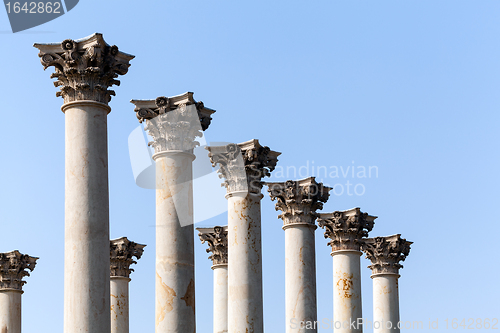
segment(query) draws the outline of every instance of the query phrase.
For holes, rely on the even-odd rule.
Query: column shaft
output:
[[[213,267],[214,283],[214,305],[213,309],[214,313],[214,326],[213,333],[228,333],[228,270],[227,265],[218,265]]]
[[[129,333],[129,284],[130,278],[122,277],[111,277],[110,283],[110,287],[111,319],[111,333]]]
[[[156,178],[157,182],[156,201],[156,333],[188,333],[195,332],[195,304],[193,220],[192,165],[194,155],[187,153],[167,152],[156,154]],[[185,226],[181,226],[180,219],[181,218]]]
[[[21,299],[22,291],[14,290],[0,290],[0,332],[17,333],[21,333]]]
[[[261,248],[261,211],[260,206],[261,194],[232,195],[228,193],[228,198],[228,321],[229,333],[263,333],[262,269]]]
[[[90,101],[70,102],[61,107],[65,113],[65,145],[65,266],[64,301],[64,333],[86,332],[93,333],[110,332],[109,306],[110,298],[110,282],[109,271],[110,267],[108,173],[107,134],[107,113],[111,110],[108,106],[101,103]]]
[[[359,251],[342,250],[332,252],[333,260],[334,296],[334,325],[336,333],[361,333],[363,329],[362,325],[357,325],[358,318],[362,318],[362,307],[360,271],[360,257],[362,253]],[[355,322],[354,328],[350,323]]]
[[[374,332],[377,333],[398,333],[401,331],[397,326],[400,320],[399,311],[398,279],[400,277],[396,274],[378,274],[373,276],[373,311]],[[375,325],[375,322],[379,322],[381,325]]]
[[[315,252],[315,225],[310,225],[291,224],[285,226],[285,280],[286,302],[286,333],[292,333],[317,332],[316,328],[306,329],[305,326],[306,322],[313,322],[317,320],[316,283]],[[302,321],[304,325],[299,325]]]

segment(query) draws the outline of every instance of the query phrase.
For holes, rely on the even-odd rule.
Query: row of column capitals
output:
[[[196,228],[199,232],[199,236],[202,244],[207,243],[209,247],[206,251],[209,253],[212,252],[212,254],[207,258],[211,259],[213,264],[212,269],[216,268],[218,266],[227,266],[228,262],[228,243],[227,234],[228,236],[227,226],[216,226],[212,228]]]
[[[266,182],[271,199],[276,202],[275,209],[283,212],[277,217],[282,219],[285,227],[296,225],[305,225],[315,226],[315,221],[318,215],[315,211],[323,209],[323,203],[327,202],[331,188],[315,181],[315,177],[310,177],[297,181],[289,180],[285,182]]]
[[[130,241],[125,237],[121,237],[110,241],[110,276],[113,277],[129,278],[130,274],[134,270],[130,268],[130,264],[134,264],[138,263],[132,258],[134,257],[140,259],[143,253],[145,245],[135,243]]]
[[[368,215],[368,213],[361,212],[360,208],[355,208],[343,211],[336,211],[332,213],[323,213],[319,214],[318,225],[325,230],[324,236],[331,239],[327,245],[332,247],[332,252],[343,250],[349,250],[360,251],[361,249],[362,239],[367,237],[369,232],[373,229],[374,221],[377,217]]]
[[[413,242],[408,241],[403,238],[402,239],[400,234],[396,234],[396,235],[381,237],[370,238],[364,239],[361,246],[366,255],[366,258],[370,260],[372,264],[368,266],[372,271],[372,277],[382,274],[394,274],[399,275],[399,269],[404,267],[399,263],[405,260],[410,251],[410,247]]]
[[[22,286],[27,283],[23,278],[30,275],[28,271],[33,271],[36,265],[37,257],[33,257],[26,254],[23,254],[16,250],[5,253],[0,253],[0,290],[7,290],[22,291]]]
[[[209,151],[209,157],[213,166],[219,165],[219,177],[225,180],[222,186],[225,186],[228,194],[246,193],[253,194],[260,194],[263,185],[262,178],[271,176],[269,175],[275,168],[278,161],[277,157],[282,153],[273,151],[269,147],[261,145],[257,139],[253,139],[239,144],[229,144],[225,146],[216,146],[206,147]]]
[[[116,45],[110,46],[104,40],[102,34],[96,33],[88,37],[77,40],[67,39],[60,43],[34,44],[39,50],[39,56],[44,69],[53,66],[56,70],[50,77],[57,79],[53,84],[61,89],[55,95],[63,97],[65,103],[83,100],[88,100],[108,104],[115,92],[107,88],[113,85],[119,85],[118,76],[126,74],[130,65],[129,61],[135,56],[119,51]]]
[[[154,100],[130,100],[135,106],[136,115],[140,123],[145,122],[144,128],[153,139],[149,144],[154,148],[156,154],[163,152],[174,151],[183,151],[190,152],[200,144],[195,139],[202,136],[202,131],[207,130],[211,122],[211,116],[215,111],[204,106],[203,102],[195,102],[192,92],[187,92],[183,94],[171,97],[160,96]]]

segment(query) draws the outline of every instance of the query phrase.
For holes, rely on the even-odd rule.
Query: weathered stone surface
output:
[[[96,33],[85,38],[77,40],[66,39],[62,43],[34,44],[40,51],[39,56],[44,69],[53,66],[56,70],[50,77],[57,79],[53,84],[61,89],[55,96],[62,96],[65,103],[74,101],[89,100],[107,104],[115,94],[113,90],[107,89],[113,85],[119,85],[120,81],[116,80],[117,76],[126,74],[130,65],[129,61],[135,56],[119,51],[117,45],[110,46],[104,40],[102,34]]]
[[[296,223],[302,224],[305,223],[315,225],[315,221],[318,215],[315,211],[323,209],[323,204],[328,200],[330,188],[325,186],[321,183],[316,183],[314,176],[297,181],[289,180],[285,182],[274,183],[266,182],[270,196],[273,201],[277,200],[275,209],[284,212],[277,217],[283,220],[285,225]]]
[[[154,100],[133,100],[131,101],[135,106],[136,115],[140,122],[145,121],[146,125],[144,128],[153,139],[149,145],[154,147],[156,153],[167,151],[176,150],[189,151],[199,145],[195,138],[202,136],[202,131],[206,130],[209,126],[211,121],[211,116],[215,111],[204,106],[203,102],[195,102],[192,91],[181,95],[170,97],[159,97]]]
[[[9,289],[22,290],[22,286],[27,283],[23,278],[30,275],[27,270],[33,271],[36,265],[36,260],[39,258],[23,254],[16,250],[6,253],[0,253],[0,290]]]
[[[399,263],[405,260],[410,251],[410,247],[412,243],[401,237],[400,233],[392,236],[370,238],[364,239],[362,245],[362,250],[365,252],[366,256],[372,263],[369,267],[372,271],[372,275],[379,274],[399,274],[399,269],[404,266]]]
[[[240,191],[247,191],[254,194],[260,194],[263,185],[262,178],[269,177],[271,172],[275,169],[278,160],[277,158],[281,153],[270,150],[268,146],[261,146],[258,140],[254,139],[238,144],[231,144],[224,146],[219,146],[207,147],[211,161],[213,166],[219,165],[219,177],[225,179],[223,184],[227,189],[228,193]]]
[[[362,239],[368,237],[368,232],[372,230],[374,225],[374,221],[377,217],[369,215],[360,211],[360,208],[355,208],[345,211],[336,211],[332,213],[323,213],[319,214],[318,225],[325,230],[324,236],[331,239],[327,245],[332,247],[332,251],[343,250],[349,250],[360,251]]]
[[[227,226],[216,226],[213,228],[196,228],[199,232],[199,236],[202,244],[207,243],[209,247],[206,251],[212,253],[208,258],[212,260],[214,266],[217,265],[227,265],[228,261],[228,253],[227,248],[228,244],[227,239]]]
[[[135,270],[130,268],[130,264],[136,264],[137,262],[132,258],[135,257],[139,260],[143,253],[145,245],[138,244],[134,242],[129,241],[126,237],[123,237],[110,241],[110,276],[113,277],[117,276],[124,277],[129,277],[131,272]]]
[[[228,333],[228,251],[227,226],[218,226],[211,228],[196,228],[199,232],[199,236],[202,243],[208,242],[209,247],[206,252],[213,252],[209,257],[213,263],[212,269],[213,269],[214,284],[213,295],[214,302],[213,303],[213,332],[218,333]]]
[[[275,209],[283,211],[278,217],[283,220],[285,233],[285,277],[286,307],[285,311],[287,324],[286,333],[317,333],[317,328],[304,329],[297,325],[290,325],[290,323],[300,323],[315,322],[317,318],[315,239],[315,221],[318,215],[315,211],[323,208],[323,204],[328,200],[330,188],[316,182],[314,177],[310,177],[297,181],[289,180],[285,182],[266,182],[271,199],[277,201]]]

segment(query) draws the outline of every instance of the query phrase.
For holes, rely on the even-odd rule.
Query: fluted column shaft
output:
[[[75,333],[85,330],[96,333],[110,330],[109,305],[110,284],[109,275],[110,260],[109,255],[109,214],[108,181],[107,124],[107,115],[110,109],[106,104],[90,101],[78,101],[65,104],[62,109],[65,114],[66,125],[65,156],[65,250],[64,317],[64,333]]]
[[[228,193],[228,263],[228,324],[229,332],[234,333],[240,332],[263,333],[262,265],[261,242],[261,210],[260,203],[262,194],[236,193]]]
[[[213,292],[214,296],[214,305],[213,309],[214,313],[213,332],[216,333],[228,333],[228,268],[227,264],[225,265],[217,265],[212,267],[213,270],[214,286]]]
[[[19,290],[0,290],[0,332],[17,333],[21,333],[21,296],[23,292]]]
[[[192,161],[195,159],[193,154],[184,152],[167,151],[153,155],[156,162],[156,301],[155,311],[156,315],[156,333],[188,333],[195,332],[195,285],[193,223]],[[180,211],[183,215],[182,217],[184,226],[180,223]],[[181,209],[179,205],[188,205]]]
[[[374,325],[374,333],[399,333],[400,331],[397,324],[398,324],[400,319],[399,310],[399,301],[398,280],[399,276],[396,274],[379,274],[375,275],[372,275],[373,283],[373,321],[374,323],[378,322],[380,324]]]
[[[131,279],[126,277],[112,276],[110,279],[110,296],[111,322],[111,333],[129,333],[129,283]]]

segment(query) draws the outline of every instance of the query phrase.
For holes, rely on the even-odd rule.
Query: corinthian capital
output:
[[[366,258],[371,261],[372,265],[368,266],[372,271],[372,275],[379,274],[399,274],[399,269],[404,267],[399,263],[405,260],[410,251],[410,246],[413,242],[408,241],[403,238],[402,239],[400,234],[390,236],[382,237],[368,238],[363,240],[362,249],[366,253]]]
[[[295,224],[302,224],[306,223],[314,226],[318,215],[315,211],[323,209],[323,204],[328,200],[330,188],[325,186],[321,183],[317,183],[314,176],[297,181],[289,180],[285,182],[278,182],[274,183],[266,182],[270,196],[273,201],[277,200],[275,209],[283,211],[278,217],[284,221],[284,225]]]
[[[130,274],[134,270],[130,268],[130,264],[134,264],[138,263],[132,258],[137,257],[137,260],[141,258],[145,245],[138,244],[134,242],[129,241],[126,237],[123,237],[110,241],[110,277],[124,277],[128,278]]]
[[[35,267],[38,258],[23,254],[16,250],[6,253],[0,253],[0,290],[7,289],[13,289],[22,291],[22,286],[27,283],[22,280],[25,276],[30,276],[27,270],[33,271]]]
[[[146,124],[144,128],[153,139],[149,144],[154,147],[156,153],[172,150],[190,151],[200,144],[195,139],[202,136],[202,132],[208,128],[211,122],[211,116],[215,111],[204,106],[203,102],[195,102],[192,91],[184,94],[172,97],[159,97],[154,100],[134,100],[130,101],[135,105],[136,116],[142,124],[143,120]]]
[[[228,261],[228,254],[227,247],[228,249],[227,232],[227,226],[221,227],[222,226],[217,226],[213,228],[196,228],[199,232],[199,236],[203,245],[207,241],[209,248],[205,251],[213,253],[207,258],[212,260],[214,266],[217,265],[227,265]]]
[[[219,177],[225,179],[223,184],[227,189],[228,193],[240,191],[247,191],[254,194],[260,193],[263,185],[262,178],[269,177],[271,172],[275,169],[278,160],[277,158],[281,153],[270,150],[268,146],[261,146],[258,140],[254,139],[249,141],[238,144],[231,144],[224,146],[219,146],[207,147],[211,161],[213,166],[219,165]]]
[[[77,40],[66,39],[62,43],[34,44],[40,51],[39,56],[44,69],[54,65],[55,71],[50,77],[57,79],[53,84],[61,90],[56,93],[57,97],[62,96],[65,103],[82,100],[90,100],[107,104],[115,94],[113,90],[108,90],[109,86],[121,84],[116,78],[128,72],[129,62],[135,56],[119,51],[117,45],[110,46],[104,40],[102,34],[96,33],[88,37]]]
[[[360,211],[360,208],[354,208],[346,211],[338,211],[331,213],[323,213],[319,214],[318,225],[325,230],[324,236],[331,239],[328,244],[328,245],[332,247],[332,251],[345,250],[349,250],[360,251],[362,239],[367,237],[369,232],[373,229],[374,221],[377,217],[369,215]]]

